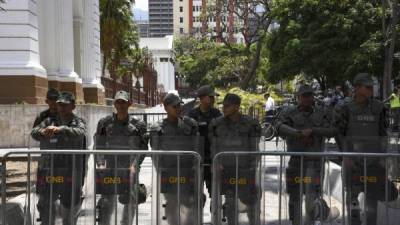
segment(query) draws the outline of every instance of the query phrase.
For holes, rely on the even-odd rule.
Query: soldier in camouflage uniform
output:
[[[311,86],[307,85],[301,85],[298,91],[298,105],[284,109],[276,124],[279,135],[286,139],[287,147],[287,152],[323,152],[325,138],[333,137],[336,133],[336,129],[332,128],[326,111],[321,108],[314,106],[314,92]],[[303,181],[301,178],[301,170],[300,172],[301,162],[300,157],[291,157],[289,161],[289,165],[286,171],[287,191],[289,195],[289,217],[294,225],[300,225],[300,214],[301,216],[300,205],[302,204],[303,194],[305,194],[305,203],[306,215],[303,220],[305,225],[309,225],[314,224],[316,218],[314,218],[315,203],[318,198],[322,196],[321,189],[323,178],[323,161],[319,158],[305,157],[303,164]],[[303,182],[303,193],[300,195],[300,182]]]
[[[81,203],[81,198],[85,169],[85,161],[83,156],[79,155],[45,155],[39,160],[38,173],[37,191],[39,195],[39,199],[37,207],[40,215],[42,225],[53,225],[55,221],[55,201],[59,198],[63,211],[63,225],[76,224]],[[58,115],[55,117],[48,117],[38,125],[33,128],[30,135],[36,140],[41,142],[41,149],[63,149],[67,150],[76,149],[86,149],[85,141],[86,129],[86,125],[84,120],[72,113],[75,108],[75,98],[70,92],[62,92],[57,101],[57,109]],[[61,186],[56,185],[49,176],[57,177],[62,177],[63,182]]]
[[[208,128],[211,120],[222,116],[221,112],[218,109],[214,108],[215,96],[218,95],[212,87],[208,85],[204,85],[197,90],[197,95],[200,100],[200,105],[189,112],[188,116],[192,118],[198,122],[199,132],[204,142],[204,163],[203,165],[204,179],[209,193],[210,199],[212,194],[211,188],[212,178],[211,163],[212,161],[210,153],[210,143],[208,139]],[[204,200],[203,204],[206,202]]]
[[[50,117],[55,118],[57,115],[57,105],[56,101],[57,101],[59,96],[59,92],[55,89],[54,88],[50,88],[47,93],[46,96],[46,104],[47,104],[49,108],[46,110],[41,112],[35,119],[33,127],[35,127],[38,125],[48,117]]]
[[[386,115],[387,114],[383,103],[372,98],[373,92],[373,81],[370,75],[364,73],[360,73],[354,78],[355,94],[354,98],[348,102],[337,106],[334,113],[334,125],[339,131],[339,135],[341,146],[341,150],[345,152],[386,153],[387,141],[387,131],[388,123]],[[344,158],[344,169],[345,179],[344,183],[346,194],[346,204],[349,223],[353,225],[361,224],[360,210],[358,198],[359,193],[364,192],[364,160],[361,156],[356,158]],[[367,175],[366,209],[367,207],[366,216],[368,223],[374,225],[377,221],[377,200],[385,201],[385,185],[387,181],[385,175],[384,160],[377,158],[367,158]],[[397,197],[397,192],[392,183],[388,183],[388,192],[389,201]]]
[[[257,120],[242,114],[238,111],[240,110],[241,98],[235,94],[228,93],[223,100],[223,111],[224,115],[212,121],[209,127],[209,139],[211,142],[211,153],[213,158],[218,152],[231,151],[258,151],[259,140],[261,128]],[[259,161],[252,157],[244,156],[239,157],[237,166],[235,157],[230,156],[224,157],[219,160],[221,172],[221,176],[223,180],[222,185],[232,181],[232,179],[239,180],[246,179],[245,185],[238,184],[238,196],[235,196],[235,184],[227,185],[223,186],[221,192],[225,197],[224,211],[226,215],[229,224],[235,224],[238,218],[235,218],[235,200],[237,198],[247,206],[247,212],[250,225],[258,224],[259,212],[256,211],[259,204],[259,191],[256,186],[255,177],[255,171]],[[236,177],[236,165],[239,169],[239,177]]]
[[[163,102],[164,108],[167,113],[167,117],[155,125],[151,127],[151,145],[153,150],[170,150],[193,151],[199,151],[198,134],[198,127],[196,121],[186,116],[181,117],[181,104],[183,103],[179,97],[171,92],[164,97]],[[161,175],[161,193],[163,193],[166,201],[165,208],[166,217],[168,224],[173,225],[178,224],[178,214],[182,211],[178,208],[177,183],[170,184],[171,177],[177,177],[177,172],[178,164],[176,156],[162,156],[155,160],[157,170]],[[193,198],[196,194],[195,186],[196,180],[194,174],[193,168],[195,164],[193,157],[187,156],[181,156],[179,167],[180,169],[180,176],[179,181],[183,177],[186,181],[191,180],[191,186],[187,187],[183,187],[187,182],[181,182],[180,195],[180,204],[189,209],[189,213],[184,214],[180,213],[180,224],[185,225],[197,224],[197,211],[195,207],[197,205]]]
[[[112,115],[107,116],[98,122],[95,138],[95,149],[107,150],[141,150],[148,149],[146,134],[146,124],[142,121],[129,115],[128,111],[131,104],[128,93],[124,91],[118,91],[115,96],[114,101],[114,106],[117,112]],[[104,155],[97,158],[98,165],[107,168],[123,168],[130,169],[129,180],[134,180],[137,174],[144,157],[132,156],[125,155],[121,156]],[[121,225],[128,225],[132,224],[135,213],[137,201],[135,200],[136,194],[134,190],[136,180],[128,185],[127,194],[120,194],[118,200],[124,205],[123,214],[121,220]],[[102,195],[98,203],[99,211],[99,225],[109,225],[112,213],[115,207],[116,199],[117,195],[111,193],[108,195]]]

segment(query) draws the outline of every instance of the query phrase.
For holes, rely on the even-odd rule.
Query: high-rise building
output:
[[[174,0],[174,35],[178,36],[183,34],[187,35],[191,35],[195,37],[207,37],[219,41],[221,38],[219,34],[222,34],[222,37],[230,42],[244,43],[244,39],[243,35],[240,31],[240,28],[243,27],[245,22],[240,20],[235,13],[236,8],[235,5],[235,1],[231,0],[227,1],[223,4],[219,1],[213,0]]]
[[[139,36],[142,38],[150,37],[149,21],[145,20],[137,20],[139,21],[135,21],[137,25],[139,33]]]
[[[167,35],[172,35],[174,32],[174,19],[173,4],[174,0],[149,0],[149,33],[150,37],[163,37]],[[177,0],[180,1],[182,0]]]

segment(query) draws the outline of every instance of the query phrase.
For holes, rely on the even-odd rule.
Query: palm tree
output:
[[[115,95],[117,78],[124,74],[119,73],[120,69],[120,63],[122,59],[127,59],[132,52],[132,48],[138,49],[138,39],[137,29],[133,21],[132,5],[134,4],[134,0],[100,0],[100,12],[101,48],[103,55],[103,65],[102,72],[104,75],[106,67],[107,67],[113,80],[113,95]]]

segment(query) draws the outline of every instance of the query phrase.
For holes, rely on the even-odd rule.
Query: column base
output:
[[[48,91],[48,82],[46,78],[36,76],[32,75],[28,75],[6,76],[2,75],[0,78],[0,104],[16,104],[20,103],[39,104],[45,104],[47,89]]]
[[[76,99],[76,104],[84,104],[84,97],[82,85],[81,83],[73,82],[65,82],[53,80],[49,80],[48,83],[49,88],[54,88],[60,91],[66,91],[70,92],[74,94]]]
[[[98,88],[92,87],[85,87],[87,88],[83,88],[84,96],[85,103],[89,103],[105,105],[105,94],[103,90]]]

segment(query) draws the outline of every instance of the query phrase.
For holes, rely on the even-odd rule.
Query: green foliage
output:
[[[225,89],[218,89],[217,91],[220,95],[218,98],[218,108],[222,108],[222,103],[221,103],[223,99],[227,93],[232,93],[236,94],[241,97],[242,101],[241,106],[241,111],[247,115],[249,110],[253,110],[256,112],[262,112],[264,111],[265,101],[266,101],[264,97],[265,93],[256,94],[245,91],[237,87],[233,87],[235,88]],[[282,97],[277,95],[274,91],[269,91],[269,92],[274,99],[276,103],[277,104],[278,104],[283,101]],[[261,119],[263,118],[258,118]]]
[[[179,39],[175,40],[175,55],[181,73],[190,85],[195,88],[205,84],[211,84],[220,87],[225,87],[234,86],[242,79],[243,79],[248,71],[248,64],[253,50],[248,50],[245,45],[235,44],[236,45],[227,46],[210,41],[206,39],[198,39],[190,37],[184,37]],[[262,80],[264,76],[259,76],[258,81]],[[269,61],[265,60],[263,62],[265,64]]]
[[[378,1],[360,0],[343,0],[339,1],[329,0],[322,1],[314,0],[276,0],[272,8],[272,16],[280,26],[269,35],[267,42],[269,66],[266,78],[271,81],[276,82],[282,79],[291,79],[301,73],[310,78],[315,78],[323,85],[334,85],[351,78],[358,72],[368,72],[378,77],[382,74],[384,60],[382,26],[382,11]]]
[[[133,14],[131,8],[135,0],[100,0],[100,30],[101,48],[104,58],[104,62],[113,77],[124,75],[125,68],[120,65],[121,60],[125,60],[136,56],[134,55],[139,53],[135,51],[138,49],[138,41],[139,39],[136,25],[132,22]]]

